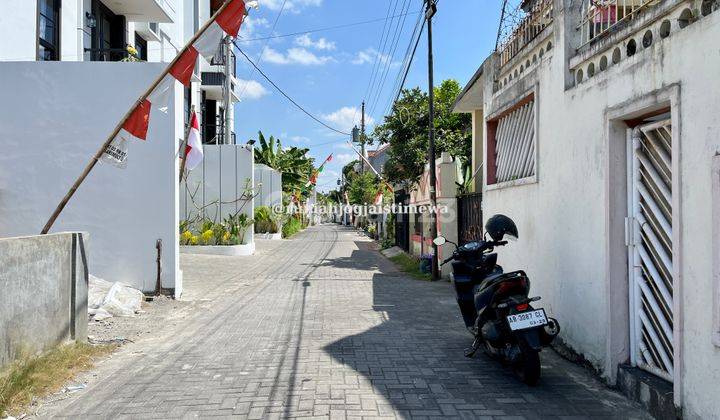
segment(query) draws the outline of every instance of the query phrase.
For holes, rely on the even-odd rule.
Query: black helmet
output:
[[[499,241],[503,240],[504,236],[508,235],[516,239],[518,238],[518,231],[514,222],[508,217],[500,213],[489,218],[485,225],[485,230],[494,241]]]

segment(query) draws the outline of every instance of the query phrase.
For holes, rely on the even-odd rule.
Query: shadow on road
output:
[[[344,366],[352,368],[370,382],[375,392],[388,401],[387,411],[410,416],[460,416],[469,417],[515,415],[531,419],[564,416],[622,418],[646,416],[623,398],[607,389],[581,368],[562,360],[550,350],[542,352],[543,374],[539,387],[529,387],[517,381],[509,369],[481,354],[472,359],[463,357],[463,351],[471,342],[471,337],[465,330],[455,302],[452,286],[447,282],[430,283],[399,277],[396,271],[384,270],[372,277],[372,309],[383,322],[360,333],[341,338],[322,349]],[[354,252],[349,258],[329,260],[325,264],[343,268],[358,264],[358,260],[374,259],[374,267],[386,267],[387,260],[368,247]]]

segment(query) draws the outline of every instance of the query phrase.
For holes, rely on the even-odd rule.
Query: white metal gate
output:
[[[672,127],[669,119],[643,125],[632,131],[632,152],[630,156],[629,174],[630,178],[629,199],[630,222],[629,249],[631,360],[634,365],[645,369],[669,381],[673,380],[674,351],[673,346],[673,315],[672,176]]]

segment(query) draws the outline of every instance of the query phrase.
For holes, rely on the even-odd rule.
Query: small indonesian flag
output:
[[[190,129],[188,136],[185,152],[185,166],[188,170],[192,170],[200,164],[203,159],[203,149],[199,129],[198,119],[196,113],[193,111],[191,116]]]
[[[382,205],[383,201],[383,194],[380,190],[376,195],[374,199],[374,205]]]
[[[311,185],[316,185],[317,183],[317,179],[319,174],[323,172],[324,168],[324,165],[328,162],[332,161],[333,156],[332,152],[315,172],[314,171],[305,187],[307,188]]]

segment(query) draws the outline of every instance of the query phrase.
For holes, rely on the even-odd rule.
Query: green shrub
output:
[[[278,233],[278,219],[271,211],[270,207],[266,206],[261,206],[256,208],[254,214],[255,224],[255,231],[258,233],[272,233],[270,234]]]
[[[291,216],[282,227],[282,234],[283,238],[288,238],[302,230],[302,222],[298,216]]]

